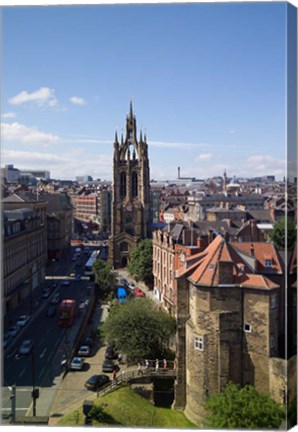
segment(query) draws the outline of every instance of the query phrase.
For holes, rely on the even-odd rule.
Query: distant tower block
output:
[[[178,179],[180,179],[180,167],[178,165]]]
[[[121,140],[119,144],[117,133],[115,133],[113,168],[112,207],[112,214],[111,235],[109,241],[109,264],[115,268],[125,267],[132,251],[136,246],[138,241],[147,237],[147,225],[150,215],[150,181],[149,170],[148,147],[146,140],[146,134],[143,136],[141,131],[138,141],[137,136],[136,118],[133,113],[132,101],[130,103],[130,110],[126,120],[126,135],[125,139],[121,135]]]

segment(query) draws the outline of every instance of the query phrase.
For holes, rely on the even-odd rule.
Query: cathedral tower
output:
[[[143,140],[142,131],[138,141],[137,136],[136,118],[133,113],[132,101],[130,104],[130,111],[126,119],[126,135],[124,140],[123,135],[119,144],[117,133],[115,133],[113,167],[112,206],[112,212],[111,235],[109,241],[109,262],[114,268],[125,267],[128,261],[131,252],[135,247],[138,241],[147,237],[147,224],[149,220],[150,208],[150,191],[148,148],[145,135]]]

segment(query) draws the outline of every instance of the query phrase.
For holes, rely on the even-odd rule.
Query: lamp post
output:
[[[37,388],[35,388],[35,353],[33,348],[32,353],[32,391],[33,407],[33,417],[37,416],[36,415],[36,400],[39,396],[39,389]]]

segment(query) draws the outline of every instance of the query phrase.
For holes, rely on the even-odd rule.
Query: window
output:
[[[195,349],[199,350],[200,351],[204,351],[204,344],[203,337],[199,336],[195,336],[194,341],[194,345]]]
[[[245,332],[249,332],[250,334],[251,330],[251,325],[246,323],[244,325],[244,330]]]
[[[123,199],[126,195],[126,175],[123,171],[120,176],[120,197]]]
[[[133,172],[132,175],[132,196],[133,198],[138,196],[138,176],[136,172]]]
[[[270,349],[274,349],[275,347],[275,338],[272,334],[270,337]]]
[[[276,308],[278,305],[278,301],[277,294],[273,294],[270,299],[270,305],[271,309]]]
[[[265,259],[265,267],[268,268],[272,267],[272,259]]]

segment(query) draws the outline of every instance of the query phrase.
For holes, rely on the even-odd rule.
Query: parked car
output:
[[[42,298],[45,299],[49,297],[50,296],[50,292],[47,288],[46,290],[43,290],[42,293]]]
[[[12,337],[9,332],[5,332],[7,333],[4,333],[3,338],[3,347],[4,349],[11,343],[12,339]]]
[[[133,290],[133,294],[137,297],[145,297],[145,293],[139,288],[137,287]]]
[[[77,274],[75,278],[75,281],[78,281],[76,282],[81,281],[81,275],[79,274]]]
[[[115,349],[114,344],[109,344],[106,349],[105,356],[105,358],[110,360],[117,359],[118,354],[116,353]]]
[[[90,355],[90,351],[91,351],[89,346],[85,345],[87,346],[81,346],[78,351],[78,356],[88,356]]]
[[[70,284],[70,280],[68,279],[64,279],[63,283],[61,283],[65,286],[69,286]]]
[[[88,390],[97,390],[107,384],[110,380],[108,376],[106,375],[93,375],[86,381],[85,386]]]
[[[56,306],[53,305],[49,307],[47,311],[47,317],[52,317],[56,315]]]
[[[82,341],[82,345],[92,347],[94,343],[93,339],[88,337],[84,338]]]
[[[105,372],[113,372],[115,369],[115,365],[113,361],[114,360],[105,359],[107,360],[104,360],[102,367],[102,371]]]
[[[73,358],[70,366],[71,370],[82,370],[84,363],[85,360],[82,358],[77,356]]]
[[[59,303],[60,299],[60,293],[55,293],[55,294],[52,298],[50,302],[51,304],[55,305]]]
[[[21,327],[25,326],[30,319],[30,316],[28,315],[21,315],[16,323],[16,325],[17,325]]]
[[[19,325],[15,325],[11,326],[9,330],[8,331],[8,332],[11,336],[12,338],[16,336],[16,335],[19,331],[20,329]]]
[[[72,272],[68,275],[71,277],[75,277],[75,272]]]
[[[132,282],[127,282],[126,287],[129,291],[133,292],[133,291],[136,287],[134,283]]]
[[[33,347],[33,341],[29,339],[28,340],[24,340],[18,351],[19,354],[25,355],[30,353]]]

